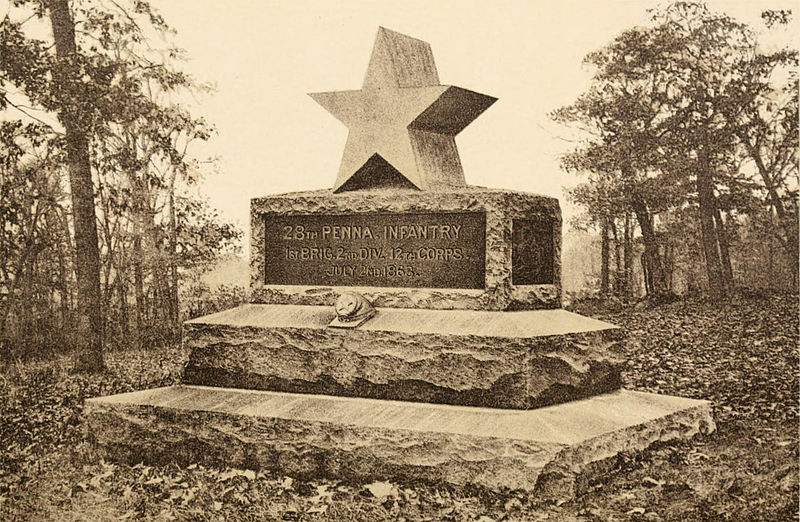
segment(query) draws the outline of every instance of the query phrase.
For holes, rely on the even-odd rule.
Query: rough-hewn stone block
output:
[[[377,307],[444,309],[498,310],[551,309],[561,307],[561,214],[557,199],[541,195],[489,188],[467,186],[433,192],[410,190],[362,190],[336,194],[329,190],[310,191],[275,195],[251,199],[251,300],[256,303],[283,304],[333,305],[338,295],[345,290],[358,291]],[[485,283],[482,289],[390,287],[310,286],[265,284],[265,220],[272,216],[312,215],[317,216],[390,213],[425,213],[429,212],[480,212],[485,214]],[[540,220],[553,229],[548,239],[553,243],[547,251],[552,257],[552,284],[512,284],[513,221],[518,219]]]
[[[559,310],[505,312],[380,309],[375,317],[354,331],[326,327],[334,313],[329,307],[290,305],[250,305],[187,322],[183,341],[192,349],[183,380],[187,384],[417,401],[503,408],[535,408],[587,397],[619,388],[622,364],[616,349],[620,334],[612,325]]]
[[[548,498],[568,499],[584,489],[590,476],[618,455],[643,450],[655,442],[686,438],[715,429],[708,402],[625,390],[537,410],[508,410],[189,386],[149,390],[87,400],[85,412],[88,432],[106,458],[134,463],[139,462],[220,465],[247,468],[267,468],[290,475],[313,478],[326,477],[343,480],[425,480],[460,485],[470,484],[494,490],[505,488],[530,490]]]

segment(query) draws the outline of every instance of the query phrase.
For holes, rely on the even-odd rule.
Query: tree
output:
[[[610,295],[611,284],[612,280],[610,266],[611,241],[610,234],[614,233],[614,243],[617,265],[621,262],[619,239],[616,235],[616,222],[625,211],[627,203],[614,186],[614,176],[603,172],[589,174],[590,182],[582,183],[567,192],[567,196],[570,201],[582,206],[587,210],[584,222],[587,226],[582,228],[594,227],[599,228],[601,237],[601,250],[600,291],[603,296]],[[629,285],[628,275],[624,273],[618,268],[614,273],[613,279],[615,294],[620,295],[619,289]]]
[[[128,291],[135,287],[137,318],[149,313],[159,324],[152,327],[176,332],[180,321],[178,290],[180,275],[180,200],[186,188],[202,176],[202,166],[188,151],[190,142],[208,139],[213,131],[204,120],[192,117],[179,102],[181,92],[204,88],[173,65],[182,55],[179,49],[151,46],[154,35],[166,37],[172,31],[144,0],[102,2],[98,0],[15,0],[13,10],[3,19],[0,32],[0,111],[12,108],[21,113],[20,123],[38,121],[52,139],[50,149],[64,154],[72,202],[70,227],[74,235],[74,262],[69,265],[76,272],[78,316],[76,369],[101,370],[104,325],[116,331],[121,321],[113,319],[116,315],[128,317]],[[210,238],[220,249],[238,238],[238,230],[216,221],[212,225],[230,229],[222,241]],[[31,162],[27,158],[33,149],[28,147],[9,161],[9,168],[20,169]],[[211,214],[198,214],[189,218],[216,220]],[[50,32],[52,41],[39,39]],[[50,171],[61,175],[57,165]]]
[[[701,3],[677,2],[654,12],[652,27],[628,29],[608,45],[584,59],[597,68],[592,85],[574,104],[554,112],[554,119],[566,123],[583,125],[593,138],[567,156],[563,164],[569,170],[614,173],[616,189],[628,197],[630,210],[636,215],[645,247],[645,264],[657,295],[668,289],[656,227],[656,215],[682,208],[695,208],[709,291],[714,296],[724,296],[733,286],[733,266],[730,252],[737,215],[753,211],[745,204],[758,189],[742,162],[743,150],[757,165],[762,159],[761,181],[780,223],[784,223],[782,240],[796,257],[796,221],[779,217],[792,215],[791,204],[771,188],[780,186],[783,194],[791,194],[784,181],[796,170],[796,107],[796,96],[784,95],[784,104],[774,105],[777,90],[770,76],[777,68],[796,62],[796,52],[785,50],[765,54],[758,46],[753,31],[723,14],[712,13]],[[782,89],[791,92],[796,80]]]
[[[631,86],[627,79],[608,77],[602,79],[574,104],[552,113],[555,120],[567,123],[583,123],[597,137],[563,158],[562,165],[567,171],[605,173],[605,192],[614,193],[616,200],[624,205],[615,204],[616,211],[628,209],[636,215],[644,242],[646,264],[652,277],[652,293],[658,296],[667,292],[666,279],[661,258],[659,244],[655,230],[654,214],[668,207],[673,199],[673,193],[668,190],[660,190],[656,170],[648,164],[655,128],[650,128],[657,115],[652,112],[650,100],[624,95]],[[605,57],[591,54],[587,59],[603,61]],[[640,128],[646,131],[637,133],[631,130]]]
[[[74,286],[71,235],[69,220],[69,196],[62,181],[63,149],[59,144],[63,138],[49,135],[45,127],[37,123],[24,124],[18,121],[3,121],[0,125],[0,156],[2,163],[0,170],[0,280],[2,287],[0,306],[0,342],[6,355],[9,339],[24,339],[27,347],[32,351],[42,352],[45,342],[72,346],[73,337],[66,334],[73,322],[72,291]]]
[[[3,59],[2,64],[3,80],[17,86],[31,102],[39,104],[42,109],[55,113],[63,128],[64,146],[72,201],[78,312],[77,316],[78,346],[75,368],[80,371],[97,371],[103,369],[103,314],[100,293],[100,265],[90,151],[91,140],[96,128],[111,115],[109,110],[116,101],[111,96],[118,90],[111,88],[115,64],[101,59],[99,54],[80,52],[76,38],[76,20],[67,0],[49,0],[28,5],[36,18],[49,18],[55,53],[50,53],[45,42],[26,36],[22,28],[23,22],[12,22],[7,14],[3,22],[2,35]],[[9,104],[18,107],[4,91],[2,109]],[[26,7],[26,2],[18,1],[16,7]]]
[[[724,106],[725,121],[732,129],[743,160],[752,164],[764,195],[765,207],[751,204],[749,215],[766,220],[774,235],[782,245],[794,274],[793,285],[796,290],[800,271],[798,247],[798,102],[799,98],[797,67],[799,63],[797,50],[784,48],[771,52],[760,51],[754,44],[749,57],[736,64],[736,74],[730,102]],[[789,24],[791,13],[784,11],[765,11],[762,15],[768,26]]]
[[[89,150],[93,125],[90,106],[85,102],[91,94],[82,78],[82,72],[75,39],[75,24],[67,0],[47,0],[46,7],[52,28],[56,57],[50,70],[54,84],[58,86],[53,93],[53,106],[65,131],[65,143],[74,221],[75,262],[78,292],[78,353],[75,364],[78,371],[96,371],[103,368],[103,331],[104,325],[100,292],[100,265],[92,175]]]
[[[735,213],[752,213],[746,203],[759,188],[742,160],[746,156],[755,163],[771,206],[781,199],[778,190],[786,194],[785,175],[796,169],[797,129],[797,84],[793,69],[797,64],[797,51],[785,48],[774,51],[763,50],[753,30],[724,14],[710,12],[702,3],[678,2],[654,15],[657,27],[671,38],[671,48],[655,48],[652,52],[664,52],[675,73],[675,100],[672,119],[674,131],[667,134],[671,156],[677,159],[675,169],[687,168],[695,177],[701,235],[711,295],[723,295],[732,287],[733,273],[730,257],[731,225],[735,226]],[[785,245],[794,253],[789,255],[796,267],[796,229],[779,217]],[[780,201],[776,209],[777,214],[788,215]],[[778,17],[780,23],[787,23],[786,13]],[[775,78],[790,79],[781,85]],[[777,18],[766,12],[767,20]]]

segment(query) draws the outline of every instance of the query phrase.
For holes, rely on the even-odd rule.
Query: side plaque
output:
[[[554,232],[552,220],[543,218],[537,219],[514,219],[512,223],[512,285],[555,284],[554,270]]]
[[[265,214],[265,284],[284,285],[400,287],[460,288],[483,289],[485,284],[485,214],[480,212],[448,213],[437,212],[405,214],[295,215]]]

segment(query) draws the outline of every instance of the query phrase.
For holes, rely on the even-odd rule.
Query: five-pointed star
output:
[[[465,185],[464,177],[453,137],[497,99],[456,87],[440,85],[430,47],[427,43],[380,27],[362,89],[357,91],[314,93],[309,95],[348,127],[349,133],[334,191],[347,190],[349,185],[361,187],[370,185],[370,178],[376,179],[386,175],[387,168],[397,171],[416,188],[426,190]]]

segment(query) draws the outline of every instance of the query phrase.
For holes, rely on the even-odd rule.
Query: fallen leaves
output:
[[[649,477],[645,477],[642,481],[642,485],[645,487],[649,488],[653,488],[658,487],[664,485],[665,482],[661,480],[658,480],[648,476]]]
[[[247,480],[255,480],[256,476],[256,472],[248,469],[244,470],[234,469],[228,469],[218,473],[216,478],[217,482],[224,482],[229,481],[236,477],[242,477]]]
[[[379,482],[374,482],[363,487],[373,496],[380,500],[383,500],[387,498],[396,498],[400,495],[397,486],[389,482],[377,481]]]
[[[353,485],[322,479],[311,481],[279,475],[272,471],[209,467],[194,463],[188,466],[127,465],[98,461],[86,440],[81,421],[83,399],[88,397],[176,383],[187,354],[180,348],[108,353],[109,372],[100,376],[73,376],[57,361],[27,364],[5,374],[0,384],[3,427],[3,469],[0,505],[5,519],[238,520],[467,520],[487,522],[506,520],[680,520],[686,518],[780,520],[797,514],[794,500],[798,497],[797,382],[798,378],[796,297],[779,297],[726,304],[676,303],[652,309],[619,311],[603,317],[628,329],[626,387],[714,400],[720,433],[706,438],[654,448],[640,458],[624,460],[621,472],[592,486],[583,498],[559,505],[541,504],[530,496],[511,491],[497,494],[382,480]]]
[[[797,425],[800,389],[797,296],[773,296],[767,298],[740,300],[713,304],[701,301],[679,302],[641,311],[625,310],[612,314],[602,314],[602,318],[625,328],[629,336],[626,355],[628,365],[624,376],[626,387],[656,392],[711,400],[715,404],[717,421],[741,418],[757,418],[772,422],[790,422]]]

